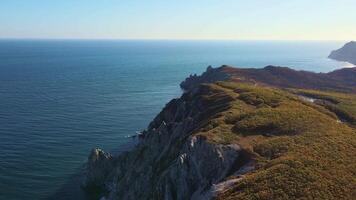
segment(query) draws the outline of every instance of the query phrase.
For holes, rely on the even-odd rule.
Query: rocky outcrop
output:
[[[93,149],[88,158],[87,165],[86,163],[85,177],[84,181],[82,182],[82,186],[85,188],[101,187],[104,182],[105,182],[108,175],[112,169],[113,167],[113,157],[109,154],[98,148],[94,148],[96,149]]]
[[[223,69],[224,68],[229,67],[224,65],[225,66],[223,66],[219,68],[213,68],[210,66],[208,66],[206,70],[203,74],[198,76],[199,75],[193,74],[195,75],[191,75],[182,82],[181,81],[180,87],[186,91],[192,89],[196,87],[202,83],[213,83],[217,81],[220,81],[227,80],[230,78],[230,74],[225,72]]]
[[[114,157],[98,149],[93,150],[88,159],[83,187],[87,188],[98,187],[105,191],[106,199],[192,199],[204,199],[214,185],[224,181],[226,177],[238,171],[250,159],[246,159],[246,154],[237,144],[218,144],[210,142],[207,138],[194,134],[216,114],[229,108],[229,103],[234,98],[216,90],[212,90],[206,84],[183,94],[181,98],[172,100],[165,107],[142,134],[137,145],[132,151]],[[214,94],[214,100],[205,97]],[[208,195],[212,197],[212,193]]]
[[[356,43],[355,41],[351,41],[351,42],[346,43],[343,47],[337,50],[332,51],[330,55],[327,57],[329,58],[340,61],[348,62],[352,64],[356,65]]]

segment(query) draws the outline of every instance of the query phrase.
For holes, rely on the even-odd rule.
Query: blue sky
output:
[[[356,0],[225,0],[110,0],[0,0],[0,38],[71,38],[94,39],[197,39],[280,40],[356,40]]]

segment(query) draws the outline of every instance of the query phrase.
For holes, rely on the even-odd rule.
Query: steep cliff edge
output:
[[[101,189],[103,195],[107,199],[256,199],[301,199],[305,198],[322,199],[351,199],[355,196],[356,130],[356,96],[350,93],[342,93],[295,89],[284,89],[280,86],[272,88],[270,84],[245,76],[235,76],[242,70],[224,66],[216,69],[209,68],[202,76],[192,76],[181,85],[187,90],[180,98],[171,100],[139,137],[139,143],[130,151],[117,156],[113,156],[99,149],[94,149],[88,159],[83,187],[89,190]],[[216,82],[223,79],[226,82]]]
[[[230,102],[234,100],[233,96],[218,88],[214,89],[206,85],[184,94],[181,98],[172,100],[150,124],[147,130],[142,133],[139,144],[130,152],[113,158],[100,150],[94,150],[90,155],[87,167],[87,177],[84,183],[85,188],[101,187],[109,192],[108,199],[190,199],[193,195],[197,198],[207,191],[212,184],[218,183],[233,172],[237,160],[241,160],[240,165],[247,164],[250,160],[238,144],[221,144],[209,142],[207,138],[196,134],[220,113],[231,108]],[[114,166],[111,171],[106,170],[108,166]]]
[[[356,65],[356,43],[355,41],[351,41],[351,42],[346,43],[343,47],[337,50],[332,51],[328,57],[335,60],[341,61],[348,62],[352,64]]]

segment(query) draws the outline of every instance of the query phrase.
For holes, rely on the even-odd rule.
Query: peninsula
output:
[[[330,55],[329,54],[329,58],[340,61],[348,62],[354,65],[356,65],[356,43],[355,41],[351,41],[351,42],[346,43],[343,47],[337,50],[332,51]]]
[[[165,199],[169,200],[202,199],[340,199],[351,199],[355,198],[356,149],[356,69],[343,69],[327,73],[315,73],[295,70],[283,67],[268,66],[262,69],[246,69],[223,66],[218,68],[209,67],[202,75],[189,77],[180,84],[185,91],[181,97],[170,101],[141,134],[137,145],[130,151],[114,156],[100,149],[93,149],[86,164],[82,186],[86,191],[98,191],[103,198],[112,200],[117,199]]]

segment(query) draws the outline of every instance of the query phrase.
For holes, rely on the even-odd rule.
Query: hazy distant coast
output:
[[[332,51],[330,55],[329,54],[329,58],[340,61],[348,62],[354,65],[356,65],[356,43],[355,41],[351,41],[351,42],[346,43],[342,48]]]

